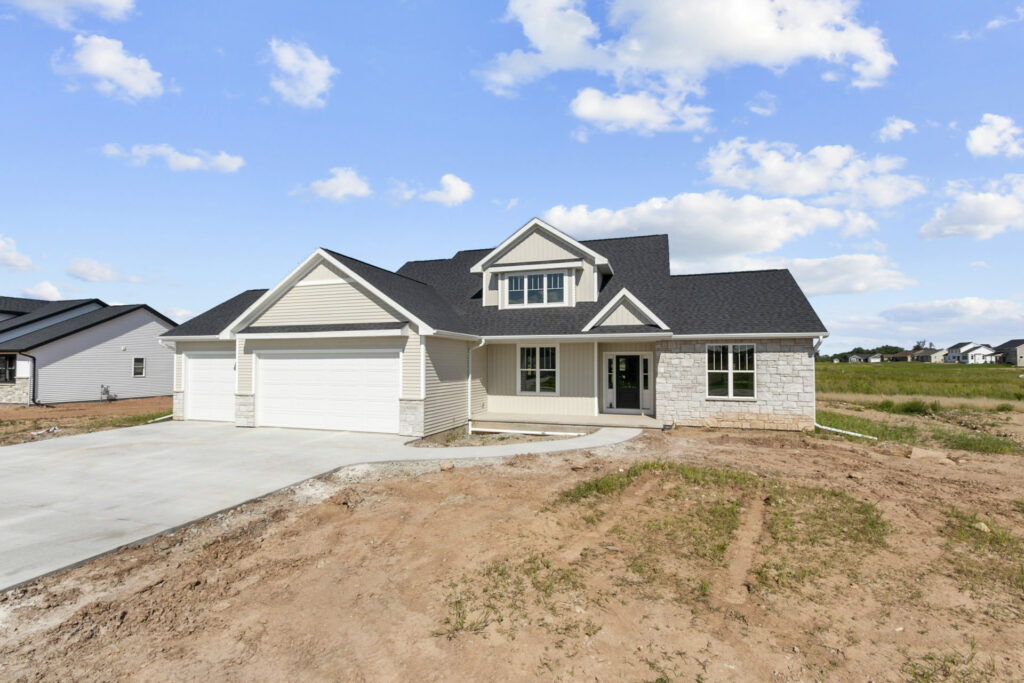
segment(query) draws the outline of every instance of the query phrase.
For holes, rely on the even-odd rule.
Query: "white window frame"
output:
[[[713,401],[757,401],[758,374],[759,362],[756,343],[710,343],[705,345],[704,359],[705,371],[705,394],[706,400]],[[752,347],[754,356],[754,395],[749,397],[745,396],[733,396],[733,349],[737,346]],[[707,363],[707,355],[711,346],[727,346],[727,370],[711,370]],[[710,372],[727,372],[727,387],[729,392],[729,396],[710,396],[710,385],[709,376]],[[751,372],[745,370],[735,372]]]
[[[133,356],[132,358],[131,373],[132,378],[145,378],[148,364],[146,358],[147,357]],[[135,363],[137,360],[141,360],[143,366],[142,370],[142,374],[135,374]]]
[[[575,297],[574,289],[575,281],[571,270],[560,269],[558,270],[526,271],[500,274],[500,297],[501,307],[510,309],[556,307],[564,307],[573,305]],[[544,303],[528,303],[528,279],[532,276],[544,276]],[[562,285],[563,297],[561,302],[548,302],[548,278],[552,275],[562,275]],[[510,303],[509,298],[509,277],[523,277],[523,303]]]
[[[561,350],[559,344],[545,343],[524,343],[516,345],[516,374],[515,378],[516,392],[518,396],[537,397],[555,397],[560,396],[560,382]],[[555,375],[556,385],[554,393],[540,391],[539,365],[541,348],[555,348]],[[522,356],[520,351],[524,348],[532,348],[537,350],[538,375],[536,391],[523,391],[521,383],[522,368],[521,364]]]

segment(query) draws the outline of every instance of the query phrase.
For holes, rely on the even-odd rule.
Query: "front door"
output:
[[[640,360],[638,355],[618,355],[615,357],[616,379],[615,404],[617,409],[640,409]]]

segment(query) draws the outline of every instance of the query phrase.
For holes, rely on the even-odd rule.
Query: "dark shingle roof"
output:
[[[4,313],[21,314],[27,313],[35,310],[51,302],[44,300],[14,297],[0,297],[0,312]]]
[[[138,310],[146,310],[171,325],[175,325],[173,321],[146,305],[128,305],[108,306],[81,314],[71,318],[15,338],[0,342],[0,350],[7,351],[26,351],[53,342],[97,325]]]
[[[1006,351],[1024,345],[1024,339],[1014,339],[1006,342],[994,348],[998,351]]]
[[[107,307],[105,303],[98,299],[79,299],[77,300],[69,300],[48,302],[32,311],[0,322],[0,334],[17,329],[22,326],[42,320],[51,316],[61,313],[89,304],[98,304],[102,307]]]
[[[268,290],[265,289],[254,289],[246,291],[171,329],[162,336],[206,336],[217,335],[248,308]]]

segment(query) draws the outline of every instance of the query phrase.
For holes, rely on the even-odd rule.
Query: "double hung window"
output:
[[[755,398],[755,347],[751,344],[721,344],[707,346],[707,396],[711,398]]]
[[[521,346],[519,350],[519,384],[518,389],[520,394],[549,394],[553,395],[558,393],[557,347],[549,346]]]
[[[528,306],[557,305],[565,302],[565,273],[538,273],[525,275],[509,275],[506,280],[507,284],[507,302],[509,306]]]

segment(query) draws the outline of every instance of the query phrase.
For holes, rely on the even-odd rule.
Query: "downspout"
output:
[[[30,374],[31,387],[30,392],[30,405],[38,405],[37,398],[37,361],[35,357],[22,351],[20,354],[30,359],[32,368]]]
[[[813,352],[816,354],[820,348],[824,341],[829,335],[829,333],[825,333],[825,334],[821,336],[813,348]]]
[[[472,384],[473,352],[483,347],[486,343],[487,339],[481,339],[480,343],[475,347],[471,347],[468,352],[468,365],[467,388],[467,428],[468,434],[472,435]]]

